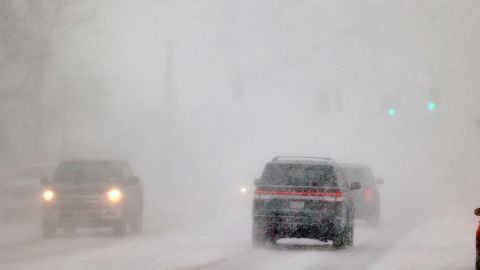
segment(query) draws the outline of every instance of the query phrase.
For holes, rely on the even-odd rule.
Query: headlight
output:
[[[44,200],[44,201],[49,202],[53,201],[53,200],[55,197],[55,193],[51,190],[45,190],[42,195],[42,196]]]
[[[247,193],[247,188],[243,187],[240,189],[241,194],[242,193],[243,194]]]
[[[115,188],[108,191],[107,196],[110,202],[115,203],[119,202],[122,198],[122,192],[118,189]]]

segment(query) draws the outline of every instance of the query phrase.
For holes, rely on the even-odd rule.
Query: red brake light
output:
[[[370,188],[365,188],[364,191],[364,199],[367,201],[372,201],[374,198],[374,193],[372,189]]]
[[[289,199],[293,198],[306,199],[317,199],[336,202],[343,201],[344,194],[339,190],[315,191],[302,191],[280,190],[271,190],[257,189],[255,192],[255,197],[259,199],[276,198],[282,198]]]
[[[294,191],[279,191],[263,190],[257,189],[254,194],[263,195],[288,195],[307,196],[311,196],[332,197],[342,197],[343,193],[339,191],[319,192],[314,191],[308,192]]]

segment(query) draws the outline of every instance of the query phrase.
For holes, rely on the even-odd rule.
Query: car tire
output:
[[[64,235],[71,236],[75,234],[75,227],[70,225],[65,225],[67,226],[63,226],[62,228]]]
[[[115,236],[120,237],[125,236],[128,232],[128,225],[125,221],[121,220],[122,221],[119,221],[112,227],[113,233]]]
[[[480,256],[478,255],[477,254],[476,261],[476,270],[480,270]]]
[[[366,220],[367,224],[367,226],[372,227],[374,227],[378,226],[379,221],[378,218],[370,218]]]
[[[334,237],[333,242],[333,247],[338,249],[340,248],[344,248],[346,245],[346,241],[345,232],[342,232]]]
[[[348,222],[347,224],[333,239],[333,247],[338,249],[340,248],[344,248],[348,243]]]
[[[50,222],[44,222],[46,221],[42,222],[42,235],[45,237],[49,238],[55,236],[57,227],[56,226],[55,224]]]
[[[347,235],[347,245],[349,246],[353,246],[354,240],[354,228],[351,224],[348,228]]]
[[[338,234],[334,237],[333,242],[333,247],[336,248],[343,248],[347,246],[353,246],[354,236],[354,227],[353,218],[347,222],[347,223],[344,229]]]
[[[380,218],[380,212],[379,207],[377,207],[374,212],[367,217],[366,221],[368,226],[374,227],[378,226]]]
[[[143,218],[141,215],[140,217],[133,221],[131,228],[133,233],[138,233],[142,232],[143,228]]]
[[[268,232],[266,228],[263,224],[257,224],[259,223],[252,225],[252,243],[254,247],[261,247],[265,246],[268,242],[272,242],[271,238],[268,234]]]

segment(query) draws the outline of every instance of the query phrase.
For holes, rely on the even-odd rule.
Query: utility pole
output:
[[[67,117],[68,107],[67,102],[68,104],[68,96],[67,89],[64,76],[62,76],[61,81],[60,79],[61,83],[62,86],[60,91],[61,99],[61,108],[60,112],[61,116],[60,122],[61,120],[61,135],[60,156],[60,160],[65,160],[67,155],[68,141],[67,137],[68,135],[67,129],[68,121]]]
[[[169,103],[175,100],[175,93],[173,83],[173,68],[174,48],[173,43],[171,40],[167,40],[165,44],[166,45],[165,50],[166,55],[164,56],[166,57],[165,64],[165,88],[166,98]]]
[[[175,137],[176,125],[177,97],[174,85],[174,43],[170,40],[165,41],[165,60],[164,83],[165,102],[166,112],[164,120],[165,122],[161,129],[164,137],[163,146],[160,148],[164,149],[163,154],[163,163],[164,172],[169,178],[173,178],[173,166],[175,165],[176,139]]]

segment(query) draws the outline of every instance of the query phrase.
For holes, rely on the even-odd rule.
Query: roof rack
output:
[[[328,163],[332,163],[336,162],[331,158],[327,157],[321,157],[303,156],[277,156],[273,158],[272,161],[277,161],[283,159],[311,159],[324,160],[328,162]]]

